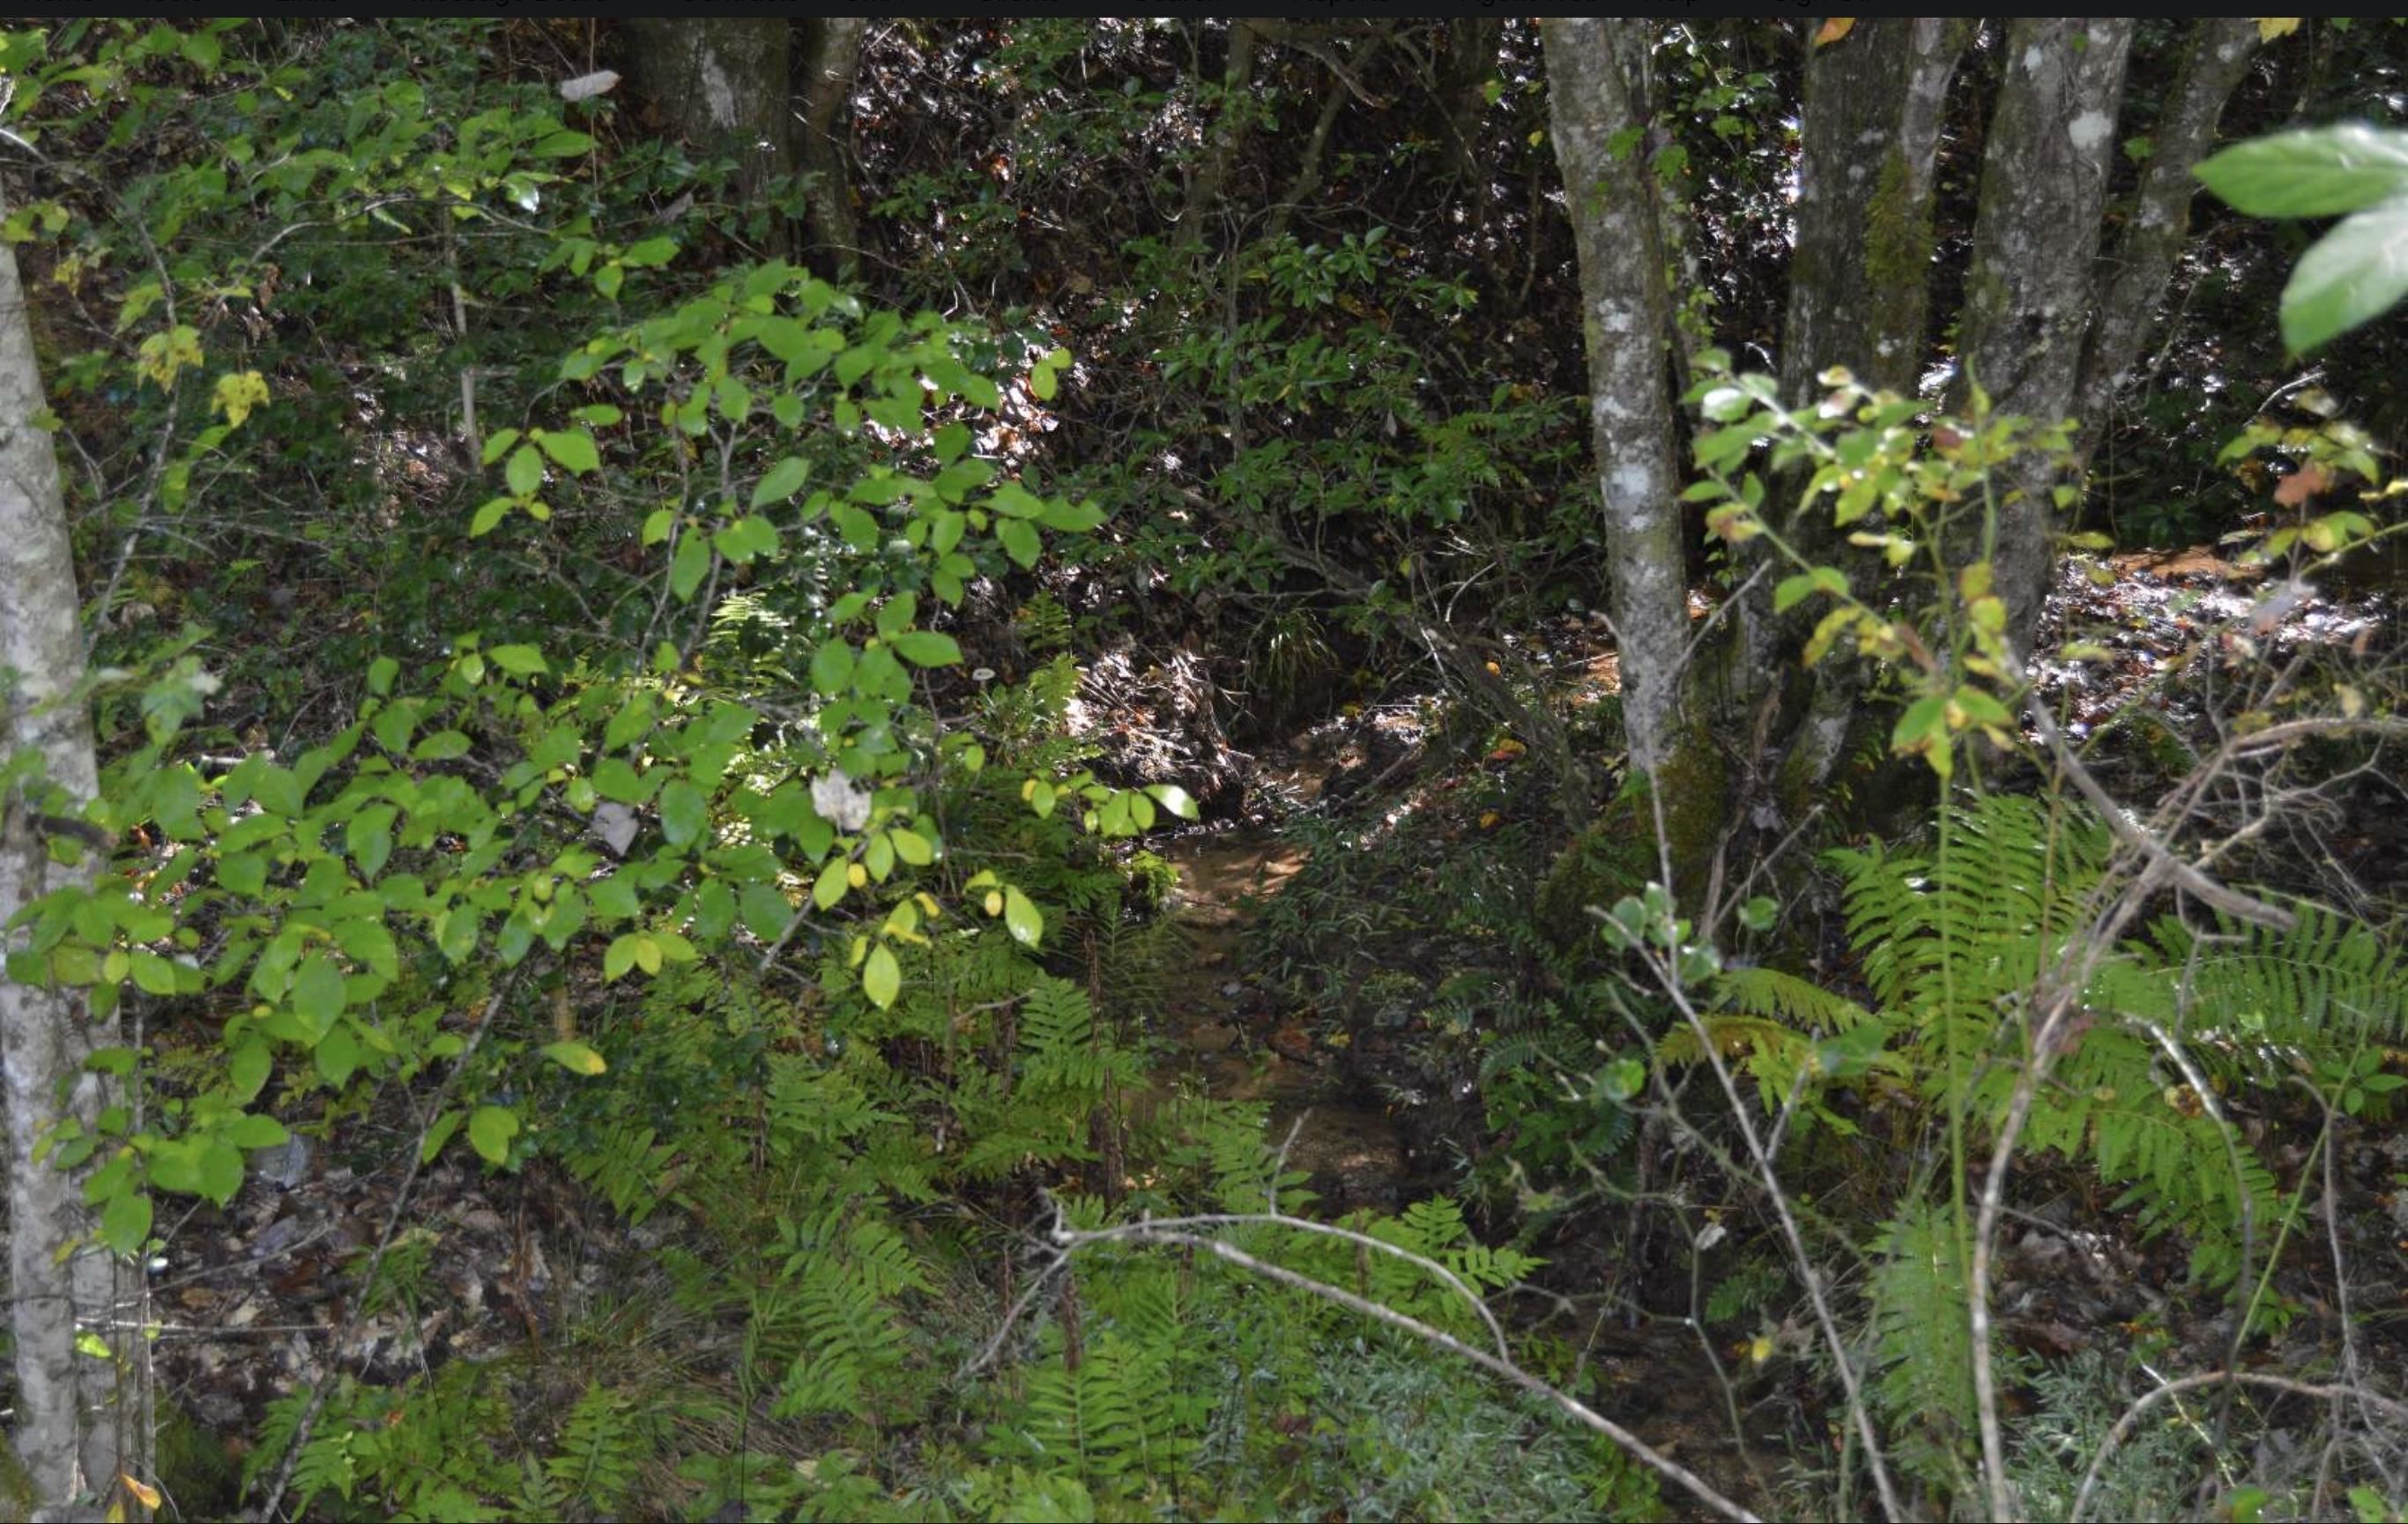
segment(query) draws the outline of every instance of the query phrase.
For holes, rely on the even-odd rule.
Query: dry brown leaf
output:
[[[1833,17],[1826,20],[1813,37],[1812,46],[1820,47],[1837,42],[1846,36],[1853,28],[1855,17]],[[2266,23],[2260,22],[2261,30]]]

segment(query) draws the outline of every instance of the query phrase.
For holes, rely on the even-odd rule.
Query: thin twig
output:
[[[2182,1393],[2229,1383],[2254,1386],[2321,1401],[2347,1397],[2382,1411],[2404,1423],[2408,1423],[2408,1404],[2373,1393],[2354,1383],[2315,1384],[2261,1373],[2214,1371],[2169,1381],[2132,1402],[2110,1431],[2091,1462],[2069,1515],[2069,1524],[2079,1520],[2089,1503],[2106,1462],[2149,1409]]]

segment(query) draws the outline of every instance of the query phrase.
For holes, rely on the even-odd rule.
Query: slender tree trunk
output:
[[[807,22],[805,45],[806,83],[799,132],[799,159],[810,179],[808,194],[812,223],[811,244],[841,272],[858,264],[861,250],[859,223],[855,213],[846,131],[850,105],[868,22],[863,18],[829,17]]]
[[[783,17],[683,16],[629,20],[629,70],[638,92],[657,108],[672,134],[697,149],[738,158],[738,194],[748,200],[772,180],[795,172],[796,163],[790,89],[790,21]]]
[[[21,981],[14,969],[0,977],[0,1069],[4,1069],[9,1177],[10,1301],[17,1382],[14,1444],[40,1509],[50,1517],[95,1517],[124,1466],[117,1361],[78,1352],[79,1324],[118,1349],[139,1338],[114,1327],[116,1265],[107,1251],[91,1244],[76,1172],[62,1171],[45,1157],[44,1140],[64,1113],[92,1129],[103,1100],[100,1079],[83,1068],[92,1047],[115,1042],[114,1026],[91,1021],[80,992]],[[93,864],[54,861],[43,817],[72,815],[97,792],[90,719],[79,692],[84,666],[75,576],[52,440],[36,422],[47,410],[14,249],[0,242],[0,698],[7,728],[0,749],[17,781],[0,799],[0,924],[47,892],[92,880]],[[4,942],[12,957],[24,944],[22,933],[7,933]],[[26,757],[36,762],[29,776],[14,771]]]
[[[1631,763],[1651,779],[1667,815],[1668,848],[1684,897],[1699,887],[1688,875],[1713,854],[1727,803],[1718,763],[1695,706],[1684,708],[1690,628],[1668,363],[1670,319],[1656,185],[1641,145],[1647,121],[1643,82],[1651,22],[1570,18],[1542,22],[1553,132],[1576,242],[1591,395],[1590,412]]]
[[[2084,358],[2075,413],[2081,426],[2077,446],[2085,462],[2103,438],[2116,393],[2153,338],[2162,300],[2187,234],[2190,201],[2200,188],[2191,169],[2213,146],[2222,110],[2262,45],[2258,23],[2248,18],[2218,18],[2196,22],[2178,79],[2152,138],[2152,154],[2119,235],[2098,273],[2100,295]]]
[[[1960,384],[1984,388],[1999,411],[2053,424],[2073,415],[2093,295],[2094,267],[2133,23],[2129,20],[2023,19],[2009,29],[2005,72],[1985,155],[1967,299],[1959,326]],[[1996,478],[1995,587],[2006,605],[2013,648],[2028,658],[2053,567],[2054,492],[2065,480],[2056,464],[2034,452]]]
[[[1442,153],[1447,175],[1460,181],[1473,181],[1482,172],[1480,122],[1489,105],[1485,88],[1496,68],[1504,28],[1502,19],[1455,17],[1446,22],[1446,40],[1436,88],[1437,104],[1443,114],[1444,133]],[[1474,205],[1485,204],[1486,186],[1470,186]]]
[[[1225,89],[1214,125],[1190,179],[1178,232],[1182,241],[1200,243],[1206,239],[1206,223],[1217,211],[1229,176],[1249,132],[1255,110],[1250,97],[1261,35],[1254,22],[1241,19],[1230,22],[1223,82]]]

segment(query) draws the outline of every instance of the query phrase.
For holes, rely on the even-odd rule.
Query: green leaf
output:
[[[323,953],[311,953],[302,964],[293,982],[291,999],[294,1010],[322,1034],[332,1027],[345,1007],[345,988],[342,973]]]
[[[505,470],[506,481],[512,493],[522,497],[533,495],[540,486],[543,475],[542,457],[531,445],[521,445],[509,456]]]
[[[2281,299],[2281,321],[2285,343],[2295,352],[2303,353],[2388,311],[2408,291],[2408,195],[2346,218],[2308,251],[2294,269]]]
[[[475,1151],[490,1164],[499,1166],[507,1160],[511,1141],[519,1132],[521,1124],[515,1114],[508,1108],[493,1105],[478,1107],[470,1115],[467,1122],[468,1136]]]
[[[465,1119],[465,1114],[455,1111],[443,1114],[429,1130],[420,1150],[421,1163],[430,1162],[457,1130]]]
[[[196,1170],[197,1193],[222,1208],[240,1189],[245,1166],[241,1152],[231,1144],[216,1138],[200,1142]]]
[[[229,1057],[227,1086],[230,1097],[238,1103],[247,1104],[262,1091],[272,1071],[274,1057],[266,1042],[252,1039],[241,1042]]]
[[[535,439],[544,453],[563,468],[575,473],[588,473],[600,469],[600,459],[595,442],[590,433],[582,429],[539,431]]]
[[[643,940],[640,933],[630,932],[620,935],[606,949],[603,969],[606,981],[616,981],[624,975],[635,966],[638,947]]]
[[[2236,144],[2197,164],[2193,173],[2214,194],[2243,214],[2272,218],[2329,217],[2352,212],[2408,193],[2408,133],[2349,124],[2280,134]]]
[[[621,263],[630,267],[652,267],[667,264],[678,253],[678,244],[668,237],[655,237],[639,242],[626,249],[619,257]]]
[[[514,498],[506,496],[490,498],[477,510],[472,517],[468,531],[470,539],[480,538],[489,533],[504,520],[514,504]]]
[[[155,996],[169,996],[175,993],[176,981],[174,965],[168,958],[143,949],[136,948],[131,953],[131,970],[135,984],[145,993]]]
[[[233,1118],[222,1126],[222,1135],[227,1142],[247,1150],[279,1146],[290,1141],[291,1134],[282,1123],[272,1116],[257,1114],[246,1114]]]
[[[670,576],[671,590],[681,601],[690,600],[707,574],[711,560],[711,549],[701,535],[689,534],[681,540],[672,562]]]
[[[1003,519],[995,525],[997,536],[1008,554],[1024,569],[1033,568],[1041,550],[1041,543],[1038,532],[1026,522],[1017,519]]]
[[[348,1024],[337,1023],[322,1036],[314,1050],[316,1066],[328,1084],[338,1088],[346,1084],[359,1067],[362,1056],[359,1044]]]
[[[114,1253],[123,1256],[135,1255],[149,1237],[153,1221],[154,1208],[148,1195],[137,1191],[130,1191],[111,1199],[101,1213],[100,1238]]]
[[[1036,907],[1016,886],[1004,889],[1003,915],[1007,927],[1013,939],[1027,946],[1036,947],[1043,932],[1043,918]]]
[[[822,870],[812,889],[812,900],[817,907],[824,911],[832,908],[841,900],[849,888],[849,863],[840,856],[831,859]]]
[[[544,1045],[540,1052],[573,1073],[589,1076],[601,1074],[607,1071],[607,1063],[599,1053],[585,1043],[573,1041],[559,1041]]]
[[[765,943],[775,942],[793,916],[794,909],[776,889],[767,884],[756,884],[746,887],[738,897],[739,915],[746,928]]]
[[[367,670],[367,683],[370,693],[380,697],[389,696],[399,669],[398,661],[389,656],[379,656],[371,662]]]
[[[900,988],[900,972],[896,958],[882,942],[873,945],[867,957],[862,975],[864,992],[874,1004],[882,1010],[891,1006]]]
[[[394,845],[392,827],[398,812],[391,804],[369,806],[352,817],[345,826],[345,846],[363,880],[373,879],[388,860]]]
[[[663,787],[659,804],[663,833],[671,845],[683,846],[698,839],[708,826],[708,802],[702,792],[687,780],[680,778],[672,780]]]
[[[956,665],[963,659],[957,641],[952,637],[939,632],[922,630],[906,630],[893,637],[890,642],[896,654],[919,667],[927,668]]]
[[[549,672],[548,663],[536,646],[524,644],[505,644],[493,647],[486,652],[487,659],[507,672],[521,676],[538,675]]]
[[[896,827],[886,833],[895,854],[906,863],[917,867],[924,867],[934,863],[934,846],[916,831],[902,827]]]
[[[1198,808],[1193,798],[1182,788],[1175,784],[1158,784],[1148,785],[1145,791],[1178,818],[1193,821],[1198,818]]]
[[[752,496],[751,506],[754,510],[790,497],[806,483],[809,474],[809,463],[799,458],[789,456],[781,460],[758,482]]]

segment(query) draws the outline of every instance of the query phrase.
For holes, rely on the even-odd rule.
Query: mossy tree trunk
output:
[[[1805,70],[1795,243],[1781,357],[1782,395],[1794,407],[1810,399],[1823,370],[1843,366],[1869,384],[1913,395],[1927,361],[1936,172],[1948,87],[1975,28],[1969,20],[1861,17],[1844,36],[1812,49]],[[1773,784],[1771,806],[1784,826],[1798,819],[1872,725],[1861,701],[1864,672],[1837,654],[1803,683],[1803,715],[1795,693],[1768,737],[1775,755],[1753,759]],[[1796,671],[1811,621],[1803,611],[1784,620],[1771,611],[1775,574],[1757,578],[1742,600],[1729,650],[1731,692],[1753,704]],[[1851,553],[1824,517],[1814,513],[1784,524],[1785,536],[1810,556],[1849,564],[1852,575],[1877,576],[1877,560]],[[1773,553],[1759,540],[1741,550],[1749,571]]]
[[[0,975],[0,1070],[5,1070],[8,1183],[10,1305],[17,1386],[12,1439],[41,1517],[98,1517],[136,1445],[127,1427],[139,1409],[120,1402],[121,1363],[79,1349],[79,1333],[105,1341],[111,1350],[139,1348],[139,1332],[117,1327],[116,1260],[92,1241],[77,1172],[58,1169],[45,1143],[64,1113],[91,1130],[105,1101],[102,1077],[86,1070],[87,1055],[117,1041],[114,1022],[92,1020],[80,990],[20,981],[14,969]],[[52,439],[38,421],[48,413],[14,250],[0,242],[0,710],[5,710],[6,797],[0,797],[0,925],[50,891],[91,881],[90,856],[70,846],[76,863],[59,860],[45,821],[70,817],[97,793],[93,732],[81,691],[84,659],[75,574]],[[24,936],[8,932],[0,942],[13,956]]]
[[[1985,151],[1966,303],[1958,324],[1959,395],[1973,384],[1986,392],[1998,411],[2048,424],[2072,417],[2094,298],[2094,270],[2133,24],[2130,20],[2024,19],[2013,22],[2007,38],[2004,74]],[[2008,609],[2009,635],[2016,652],[2028,655],[2050,577],[2057,516],[2052,494],[2066,481],[2057,466],[2040,453],[2029,453],[1995,478],[1994,584]]]
[[[795,173],[796,162],[790,71],[792,22],[784,17],[684,16],[629,20],[629,69],[636,90],[658,109],[670,133],[704,153],[734,156],[738,165],[738,194],[749,201],[771,182]]]
[[[1665,841],[1676,892],[1695,904],[1720,836],[1727,804],[1721,758],[1708,729],[1707,706],[1692,692],[1699,669],[1688,662],[1690,629],[1670,372],[1670,311],[1657,185],[1644,152],[1651,22],[1583,18],[1542,22],[1553,136],[1575,236],[1589,383],[1591,430],[1631,765],[1651,783],[1664,815]]]

